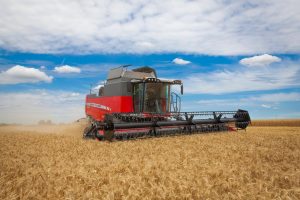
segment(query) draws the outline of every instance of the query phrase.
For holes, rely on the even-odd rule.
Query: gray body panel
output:
[[[104,85],[104,89],[103,96],[132,96],[133,85],[132,80],[142,80],[146,78],[156,78],[154,71],[150,73],[133,71],[127,71],[127,69],[122,67],[118,67],[110,70],[108,75],[106,84]]]
[[[132,83],[130,82],[115,82],[117,83],[106,84],[104,87],[104,92],[103,96],[132,96]]]

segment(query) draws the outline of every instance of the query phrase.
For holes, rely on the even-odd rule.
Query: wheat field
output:
[[[81,139],[82,124],[74,124],[70,125],[34,126],[0,126],[0,199],[300,199],[300,127],[267,127],[253,126],[244,131],[236,132],[203,134],[149,139],[120,142],[101,142]]]
[[[283,126],[296,127],[300,127],[300,120],[298,119],[276,119],[274,120],[255,120],[251,122],[252,126]]]

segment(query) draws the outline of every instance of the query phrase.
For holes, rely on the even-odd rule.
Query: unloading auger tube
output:
[[[115,140],[125,140],[139,138],[156,137],[174,135],[181,135],[199,133],[211,132],[228,131],[234,129],[246,129],[251,121],[248,111],[242,110],[236,111],[212,111],[194,112],[160,113],[114,113],[106,114],[104,122],[93,121],[91,126],[84,132],[84,137],[98,138],[100,140],[106,140],[110,141]]]

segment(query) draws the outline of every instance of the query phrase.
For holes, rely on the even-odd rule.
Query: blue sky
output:
[[[57,122],[69,122],[84,116],[84,99],[89,90],[91,84],[101,84],[110,68],[128,64],[132,65],[129,69],[146,65],[155,68],[160,78],[179,79],[184,81],[183,111],[234,110],[239,108],[249,110],[251,117],[255,119],[268,118],[300,118],[300,25],[299,2],[291,0],[287,1],[218,1],[140,1],[135,2],[124,1],[90,1],[43,3],[36,1],[21,2],[15,1],[5,1],[0,9],[0,122],[9,123],[35,123],[41,119]]]

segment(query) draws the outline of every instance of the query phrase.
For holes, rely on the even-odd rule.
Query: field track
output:
[[[266,121],[260,124],[256,122],[245,131],[213,134],[203,134],[109,143],[107,142],[88,141],[81,138],[82,124],[42,126],[0,126],[0,199],[127,199],[247,199],[300,199],[300,127],[281,124],[282,126],[266,125]]]

